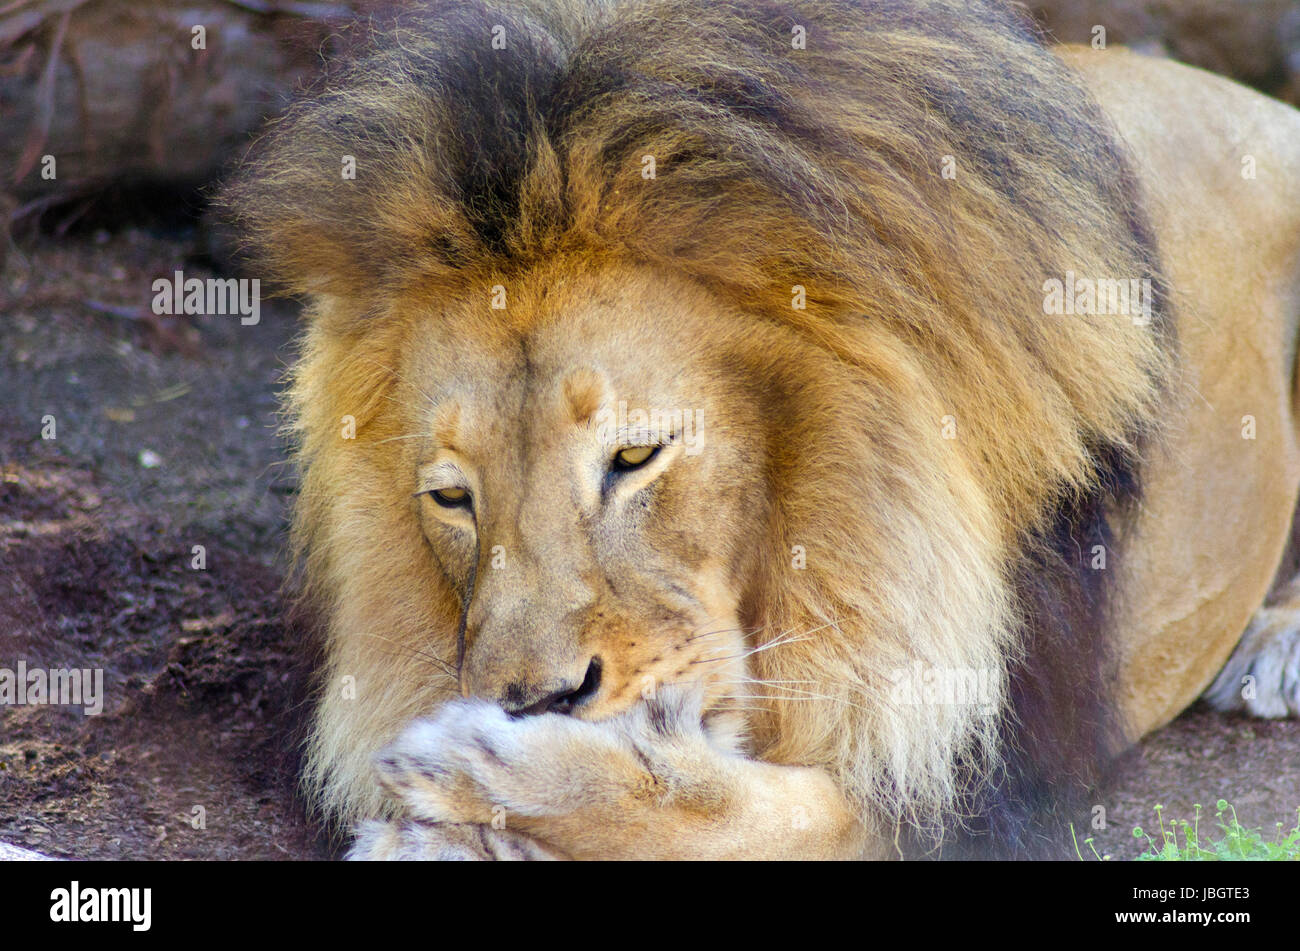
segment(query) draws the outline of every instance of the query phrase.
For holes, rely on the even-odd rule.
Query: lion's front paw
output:
[[[509,830],[480,825],[444,823],[428,823],[412,820],[388,821],[370,820],[360,824],[346,859],[353,861],[401,861],[558,860],[564,856],[526,836]]]
[[[496,706],[481,700],[448,701],[433,718],[412,723],[375,761],[383,785],[404,802],[412,815],[424,821],[490,824],[509,813],[537,816],[572,808],[574,798],[597,783],[608,759],[619,756],[617,737],[608,731],[557,714],[514,719]]]
[[[447,702],[433,718],[412,723],[375,761],[382,783],[423,823],[509,824],[569,852],[576,836],[588,845],[605,831],[654,820],[654,813],[684,796],[696,801],[719,798],[711,782],[717,775],[716,762],[729,752],[711,746],[701,723],[698,693],[687,691],[662,691],[659,696],[610,721],[591,723],[558,713],[513,718],[491,703],[473,700]]]

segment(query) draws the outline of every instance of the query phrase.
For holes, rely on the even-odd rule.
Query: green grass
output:
[[[1202,806],[1196,804],[1193,820],[1164,820],[1162,804],[1154,807],[1160,829],[1159,841],[1139,826],[1133,828],[1134,839],[1147,838],[1147,848],[1136,861],[1300,861],[1300,809],[1297,809],[1297,823],[1291,830],[1284,829],[1282,821],[1276,823],[1272,839],[1266,839],[1261,829],[1246,828],[1239,823],[1234,807],[1221,798],[1216,805],[1216,825],[1220,834],[1217,840],[1211,831],[1202,839],[1199,823]],[[1097,853],[1091,836],[1083,841],[1098,860],[1111,858]],[[1083,857],[1076,837],[1074,843],[1076,854],[1082,861]],[[1225,813],[1230,813],[1230,820],[1225,818]]]

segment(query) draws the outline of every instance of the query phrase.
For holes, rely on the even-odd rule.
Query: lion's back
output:
[[[1133,737],[1165,724],[1195,699],[1218,671],[1268,590],[1288,539],[1300,476],[1300,447],[1293,382],[1300,308],[1300,111],[1203,70],[1119,49],[1064,48],[1062,58],[1079,71],[1132,150],[1174,299],[1182,369],[1181,391],[1166,415],[1167,441],[1148,464],[1143,511],[1127,573],[1129,616],[1117,631],[1124,660],[1120,698]]]

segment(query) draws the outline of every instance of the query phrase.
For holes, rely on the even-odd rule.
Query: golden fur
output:
[[[488,823],[509,798],[510,827],[564,855],[761,854],[761,838],[783,840],[785,809],[814,809],[810,845],[784,854],[879,854],[894,825],[926,833],[995,832],[1012,851],[1032,848],[1031,819],[1048,784],[1083,786],[1129,725],[1110,694],[1117,653],[1111,583],[1087,569],[1093,543],[1109,546],[1140,498],[1141,465],[1173,386],[1178,349],[1133,163],[1090,93],[1000,3],[656,0],[610,3],[429,5],[428,20],[400,21],[377,52],[331,77],[272,127],[226,195],[267,269],[308,302],[308,323],[289,398],[303,479],[293,532],[309,602],[324,620],[324,662],[306,780],[321,804],[342,821],[406,814],[431,822]],[[522,791],[493,797],[487,775],[516,748],[544,750],[586,775],[600,761],[628,784],[612,803],[641,802],[629,749],[641,751],[675,792],[629,825],[666,832],[611,841],[579,822],[588,788],[556,787],[564,816]],[[589,474],[616,451],[592,420],[618,403],[691,410],[703,422],[704,451],[666,450],[637,484]],[[1069,274],[1150,281],[1153,317],[1044,316],[1044,281]],[[899,702],[897,679],[911,669],[981,672],[988,690],[980,705]],[[694,701],[665,700],[668,721],[698,701],[708,742],[668,742],[672,755],[646,753],[669,729],[633,719],[686,680],[704,692]],[[453,698],[462,693],[522,709],[582,679],[594,656],[599,690],[574,711],[513,720]],[[442,509],[428,494],[453,469],[470,484],[473,510]],[[373,854],[415,854],[395,827],[376,827]],[[402,740],[376,773],[374,755],[435,707],[443,718]],[[486,749],[475,766],[445,741],[451,735]],[[356,157],[356,180],[340,177],[342,156]],[[773,830],[754,796],[782,815]]]

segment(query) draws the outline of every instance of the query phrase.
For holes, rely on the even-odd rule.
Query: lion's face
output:
[[[645,271],[623,270],[615,274],[513,283],[507,320],[485,321],[478,301],[415,321],[400,372],[404,394],[391,408],[403,414],[407,446],[391,489],[418,522],[435,560],[462,602],[460,689],[520,712],[562,711],[596,719],[620,711],[665,683],[703,682],[714,700],[737,694],[748,582],[768,511],[761,406],[741,383],[739,339],[716,334],[721,304],[687,283]]]

